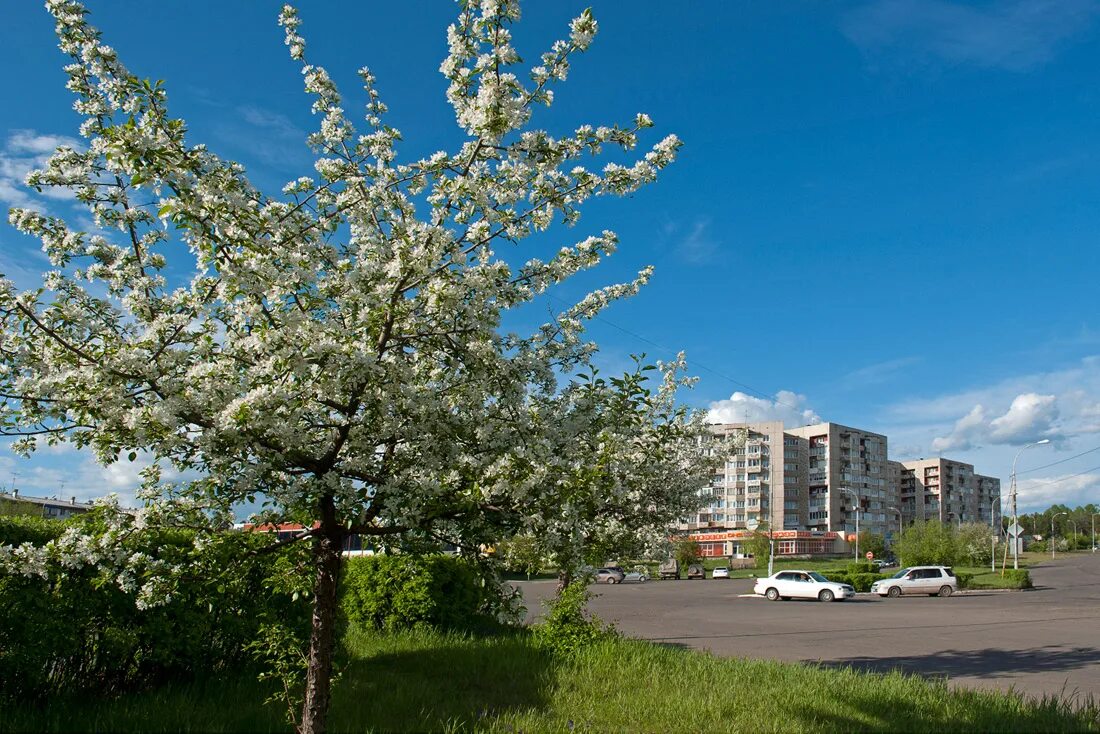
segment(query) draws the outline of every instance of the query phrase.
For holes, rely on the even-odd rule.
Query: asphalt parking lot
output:
[[[667,581],[592,587],[597,594],[588,608],[630,636],[670,645],[710,650],[715,654],[811,662],[881,671],[893,669],[948,679],[954,684],[1015,690],[1028,694],[1092,695],[1100,699],[1100,553],[1059,558],[1032,569],[1036,590],[1015,592],[971,592],[946,598],[919,597],[888,599],[862,594],[850,600],[828,604],[812,601],[769,602],[760,597],[742,597],[752,592],[752,580]],[[553,595],[553,581],[520,583],[532,621],[541,610],[541,601]]]

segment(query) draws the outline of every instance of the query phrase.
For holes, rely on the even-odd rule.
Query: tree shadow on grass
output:
[[[486,644],[486,640],[465,639],[441,640],[422,649],[379,654],[351,660],[334,692],[331,728],[336,731],[352,730],[407,731],[473,730],[488,718],[513,711],[547,709],[555,675],[555,664],[551,656],[536,649],[523,636],[500,636]]]
[[[1100,648],[1084,646],[1068,647],[1056,646],[1044,646],[1027,649],[1006,649],[950,650],[924,655],[885,657],[866,657],[834,658],[819,665],[830,668],[851,667],[864,671],[885,672],[895,670],[932,678],[949,678],[965,676],[983,679],[994,679],[1024,673],[1062,672],[1097,664],[1100,659]]]
[[[1097,711],[1088,701],[1089,710],[1075,711],[1070,703],[1049,698],[1023,707],[1017,698],[981,691],[967,690],[948,692],[945,685],[940,694],[922,695],[902,692],[907,686],[897,678],[893,678],[895,685],[845,685],[833,691],[827,700],[797,700],[793,697],[785,716],[791,730],[845,731],[1007,732],[1094,731],[1097,723]]]

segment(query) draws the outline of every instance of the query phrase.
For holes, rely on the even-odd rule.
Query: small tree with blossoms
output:
[[[61,440],[92,450],[103,464],[145,451],[155,462],[145,475],[146,519],[180,516],[163,505],[170,500],[192,519],[254,501],[264,505],[260,520],[304,520],[306,529],[293,539],[313,544],[313,609],[301,732],[324,731],[330,696],[341,544],[350,534],[397,537],[441,528],[461,540],[478,543],[507,523],[564,533],[576,528],[580,510],[554,523],[555,496],[585,483],[579,456],[598,458],[597,486],[616,493],[624,527],[668,495],[647,496],[691,450],[660,448],[694,434],[690,416],[664,407],[679,379],[669,367],[658,404],[648,407],[635,390],[603,386],[585,398],[584,378],[560,388],[587,368],[595,347],[583,339],[583,324],[614,300],[635,294],[651,273],[592,292],[529,335],[503,332],[501,317],[612,253],[618,238],[606,230],[516,266],[497,253],[558,221],[574,225],[582,204],[592,196],[628,194],[649,183],[673,160],[680,141],[669,135],[630,165],[585,165],[608,147],[631,151],[651,119],[641,113],[626,126],[582,127],[561,137],[527,127],[534,107],[552,103],[554,85],[565,79],[572,55],[589,47],[598,25],[587,10],[521,81],[508,29],[520,16],[515,0],[460,1],[457,21],[448,29],[449,53],[441,67],[458,123],[469,137],[457,150],[406,163],[396,160],[397,131],[388,125],[371,73],[359,70],[368,99],[364,133],[357,132],[327,71],[308,62],[297,11],[285,6],[279,19],[321,125],[307,140],[317,155],[315,171],[271,197],[251,186],[242,167],[188,141],[186,124],[170,115],[164,86],[132,75],[72,0],[46,0],[60,41],[87,148],[61,148],[27,182],[36,189],[68,188],[91,213],[96,228],[81,232],[60,218],[24,208],[10,211],[12,225],[40,239],[53,267],[40,289],[22,292],[0,279],[2,429],[24,453]],[[161,464],[202,475],[201,480],[165,488],[160,481]],[[572,439],[595,426],[604,438],[571,455]],[[605,410],[633,416],[622,428],[608,429]],[[582,406],[583,401],[614,401],[624,397],[635,406]],[[543,460],[554,453],[575,459],[547,468]],[[144,589],[146,601],[155,604],[158,585]],[[193,272],[187,283],[172,274]]]

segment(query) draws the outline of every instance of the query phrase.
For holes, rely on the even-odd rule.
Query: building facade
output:
[[[786,440],[782,422],[721,424],[710,426],[714,442],[713,450],[724,460],[702,492],[705,503],[703,509],[694,516],[683,519],[679,530],[734,529],[799,529],[804,516],[804,504],[799,482],[799,464],[801,457],[797,439]]]
[[[4,503],[18,507],[30,514],[48,519],[63,519],[88,512],[93,508],[93,504],[77,502],[75,496],[67,500],[56,498],[46,498],[21,495],[18,490],[14,490],[10,493],[0,493],[0,503]]]
[[[902,462],[901,507],[906,521],[931,520],[956,523],[969,522],[989,523],[996,526],[1000,518],[1000,479],[976,474],[973,465],[958,461],[937,457]]]
[[[884,435],[831,422],[785,429],[781,421],[711,425],[712,449],[721,462],[702,493],[703,507],[698,513],[682,519],[676,530],[698,539],[709,555],[737,555],[743,535],[757,529],[809,534],[795,537],[802,545],[783,546],[794,554],[803,554],[794,547],[815,548],[805,553],[823,553],[856,532],[856,517],[858,512],[860,529],[893,538],[903,525],[927,518],[946,522],[1000,522],[999,479],[976,474],[972,465],[948,459],[897,462],[888,459],[888,438]]]
[[[897,500],[888,481],[887,439],[884,435],[835,423],[824,423],[787,430],[787,434],[807,440],[808,464],[806,485],[808,512],[806,527],[811,530],[855,533],[857,510],[859,515],[859,529],[881,534],[887,533],[888,507],[895,506]]]

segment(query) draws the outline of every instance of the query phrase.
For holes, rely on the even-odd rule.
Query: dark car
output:
[[[706,577],[704,566],[700,564],[690,564],[687,570],[687,579],[705,579]]]

